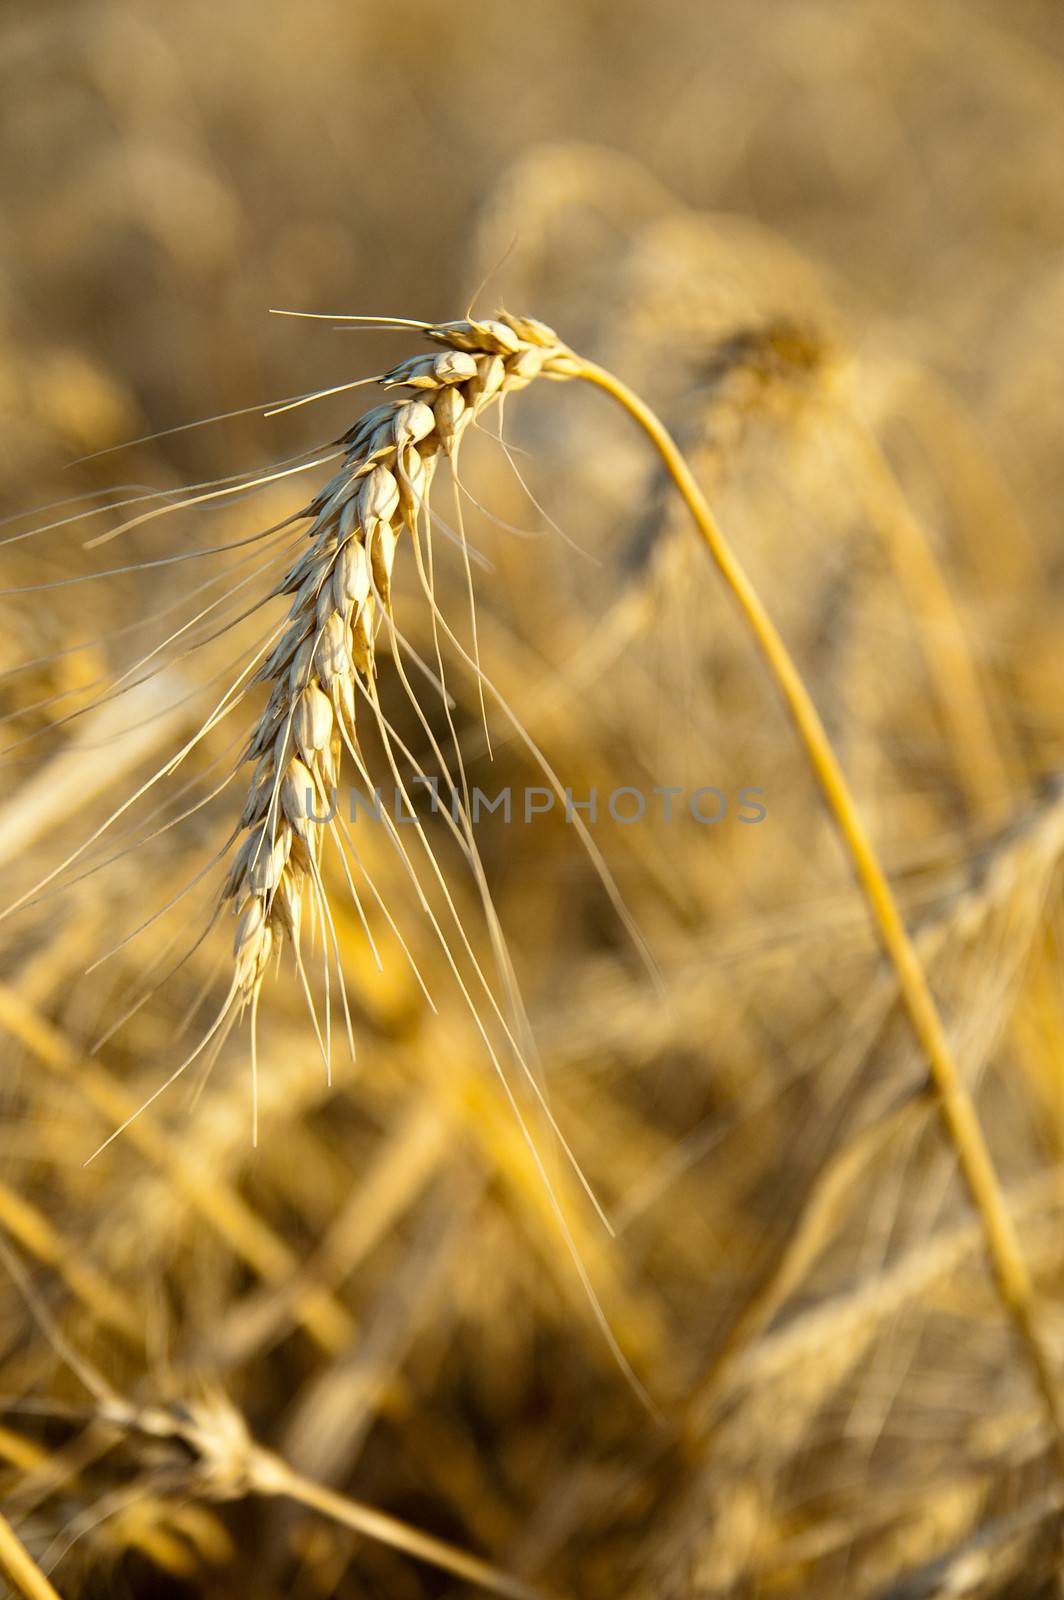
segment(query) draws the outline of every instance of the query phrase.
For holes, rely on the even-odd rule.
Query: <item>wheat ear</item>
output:
[[[1059,1470],[1064,1477],[1064,1411],[1049,1355],[1037,1322],[1033,1289],[1020,1244],[974,1105],[958,1069],[920,961],[887,878],[820,717],[798,669],[771,617],[724,535],[675,441],[653,411],[617,377],[591,362],[578,360],[576,376],[598,386],[620,403],[652,441],[746,621],[782,697],[847,850],[880,939],[894,969],[905,1009],[927,1061],[942,1121],[980,1220],[989,1259],[1003,1304],[1015,1328],[1044,1401]]]
[[[277,592],[293,596],[285,629],[257,675],[272,688],[245,755],[256,765],[239,827],[242,835],[221,896],[238,912],[232,987],[221,1015],[250,1006],[253,1014],[272,953],[287,939],[299,959],[302,902],[308,882],[324,924],[327,915],[319,875],[325,820],[344,749],[362,771],[356,727],[357,695],[374,707],[375,643],[382,616],[390,615],[392,566],[404,530],[415,543],[440,455],[455,463],[461,437],[484,409],[540,376],[572,376],[574,359],[545,324],[501,313],[499,318],[426,327],[426,335],[445,347],[441,353],[408,358],[383,376],[382,385],[413,392],[372,409],[343,437],[343,464],[302,515],[309,519],[308,546],[285,575]]]
[[[973,1103],[960,1074],[915,947],[812,698],[786,645],[723,533],[678,446],[655,413],[616,376],[572,353],[544,323],[503,313],[494,318],[424,326],[426,336],[444,347],[442,354],[413,357],[386,373],[382,383],[414,393],[371,410],[345,435],[343,465],[307,509],[309,546],[290,569],[279,590],[293,595],[287,627],[258,674],[271,685],[270,699],[246,752],[256,765],[240,825],[243,837],[222,893],[238,914],[233,982],[216,1028],[231,1011],[251,1006],[253,1018],[271,954],[287,937],[298,962],[302,897],[309,880],[324,927],[328,920],[319,870],[324,825],[314,811],[334,787],[343,748],[360,764],[355,723],[356,688],[373,702],[374,644],[382,614],[390,612],[392,568],[400,536],[408,530],[415,545],[439,455],[455,462],[462,434],[485,408],[539,376],[582,379],[607,392],[642,428],[658,452],[738,606],[784,701],[853,866],[918,1042],[927,1059],[941,1117],[978,1216],[1002,1303],[1019,1336],[1046,1408],[1060,1471],[1064,1476],[1064,1410],[1035,1313],[1033,1286]]]

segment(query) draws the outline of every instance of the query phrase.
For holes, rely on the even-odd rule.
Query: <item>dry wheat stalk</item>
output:
[[[436,613],[431,583],[421,563],[419,533],[433,475],[441,455],[455,470],[462,434],[488,407],[539,376],[583,379],[613,396],[650,438],[739,607],[778,688],[851,861],[882,945],[890,959],[908,1017],[928,1063],[944,1125],[981,1220],[1001,1299],[1018,1333],[1044,1401],[1064,1473],[1064,1419],[1056,1379],[1038,1328],[1030,1279],[971,1099],[959,1072],[917,951],[805,682],[755,589],[738,561],[677,445],[655,414],[614,375],[577,356],[541,322],[500,313],[495,319],[415,325],[444,352],[407,359],[383,376],[383,386],[412,392],[369,411],[344,438],[342,467],[296,520],[309,520],[308,545],[274,592],[293,596],[286,628],[256,675],[270,686],[270,699],[246,749],[246,759],[256,763],[237,835],[243,834],[221,895],[237,916],[233,976],[227,998],[198,1050],[249,1006],[252,1014],[252,1071],[255,1075],[254,1027],[257,1004],[271,956],[288,939],[306,987],[300,953],[303,896],[308,885],[324,933],[330,923],[320,869],[326,820],[314,808],[328,805],[345,747],[363,778],[367,777],[356,730],[356,694],[366,699],[383,723],[375,692],[375,644],[382,622],[399,638],[391,618],[391,579],[400,538],[408,531],[422,585]],[[445,630],[482,685],[489,682],[444,623]]]
[[[1064,1411],[1056,1376],[1038,1322],[1033,1289],[1017,1236],[972,1100],[960,1073],[921,962],[875,848],[808,688],[782,637],[725,536],[678,446],[654,412],[616,376],[590,362],[579,362],[578,375],[609,393],[641,427],[654,445],[743,616],[780,693],[845,847],[882,946],[892,965],[909,1021],[926,1057],[942,1121],[981,1222],[987,1252],[1003,1306],[1017,1334],[1045,1406],[1059,1471],[1064,1475]]]
[[[57,1593],[47,1578],[40,1570],[5,1518],[0,1513],[0,1565],[27,1600],[59,1600]]]
[[[292,1500],[356,1532],[508,1600],[547,1600],[544,1591],[460,1548],[296,1472],[282,1456],[261,1446],[253,1437],[243,1415],[215,1385],[198,1386],[198,1392],[159,1403],[136,1404],[118,1390],[88,1356],[71,1344],[42,1302],[16,1256],[0,1238],[0,1257],[45,1340],[90,1396],[89,1415],[95,1425],[115,1437],[179,1448],[177,1460],[153,1460],[160,1484],[191,1491],[197,1500],[225,1502],[251,1495]],[[6,1520],[0,1514],[0,1570],[7,1570],[29,1600],[57,1600],[46,1574],[61,1555],[53,1547],[39,1567]],[[129,1492],[121,1491],[113,1503],[115,1511],[130,1503]],[[64,1541],[66,1547],[82,1532],[77,1520]],[[94,1525],[99,1513],[95,1510],[87,1526]]]

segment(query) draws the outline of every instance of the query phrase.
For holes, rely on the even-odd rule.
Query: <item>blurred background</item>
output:
[[[197,610],[201,568],[147,563],[240,539],[307,500],[298,479],[199,510],[179,491],[326,446],[378,395],[357,390],[269,418],[270,402],[353,382],[423,347],[411,336],[268,315],[270,309],[445,319],[501,305],[542,318],[660,407],[797,657],[882,850],[985,1124],[1037,1285],[1049,1347],[1064,1371],[1064,986],[1061,965],[1064,559],[1064,24],[1057,1],[815,0],[393,4],[8,0],[0,24],[3,99],[0,258],[0,702],[5,732],[0,863],[9,915],[0,922],[0,1511],[63,1597],[419,1597],[479,1591],[346,1525],[336,1507],[256,1493],[241,1469],[244,1429],[306,1480],[476,1555],[540,1593],[592,1598],[1055,1596],[1063,1495],[1035,1391],[1001,1312],[898,999],[799,750],[742,627],[643,443],[601,396],[544,383],[507,404],[506,440],[473,439],[463,468],[484,664],[565,785],[761,788],[765,823],[602,825],[593,837],[639,933],[626,930],[599,870],[559,815],[522,830],[486,817],[477,835],[554,1118],[612,1220],[609,1238],[527,1091],[534,1157],[400,866],[379,840],[368,845],[387,901],[434,993],[433,1014],[383,919],[378,973],[339,874],[331,885],[359,1052],[326,1082],[297,978],[287,966],[264,992],[258,1041],[263,1124],[250,1147],[247,1031],[232,1033],[212,1070],[164,1095],[88,1168],[91,1151],[165,1080],[226,994],[229,927],[217,928],[169,978],[173,952],[208,924],[243,779],[193,813],[239,756],[254,708],[198,750],[149,804],[69,858],[200,725],[255,619],[189,651],[175,633]],[[492,712],[489,761],[475,682],[448,683],[471,778],[487,790],[546,781],[503,714]],[[467,869],[441,828],[434,844],[475,950],[490,962],[493,943]],[[86,550],[146,485],[172,496],[175,514]],[[396,615],[426,654],[432,630],[400,573]],[[465,616],[464,574],[453,554],[441,579],[453,614]]]

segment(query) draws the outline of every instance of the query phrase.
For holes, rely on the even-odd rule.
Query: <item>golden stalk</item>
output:
[[[926,1056],[940,1114],[978,1216],[1001,1299],[1018,1335],[1045,1404],[1060,1473],[1064,1476],[1064,1410],[1049,1355],[1037,1322],[1033,1289],[1018,1238],[972,1099],[962,1079],[920,961],[883,868],[817,710],[786,644],[719,526],[680,449],[656,414],[617,377],[592,362],[580,360],[577,376],[605,390],[639,424],[654,445],[749,626],[758,649],[777,686],[847,850],[877,932],[897,976],[901,997],[917,1039]]]
[[[4,1516],[0,1512],[0,1568],[7,1572],[16,1587],[27,1600],[62,1600],[56,1590],[34,1561]]]

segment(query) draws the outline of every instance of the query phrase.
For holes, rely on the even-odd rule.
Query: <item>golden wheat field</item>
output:
[[[0,27],[0,1588],[18,1600],[409,1600],[494,1594],[521,1600],[1043,1600],[1064,1593],[1064,25],[1057,0],[466,1],[299,0],[7,0]]]

